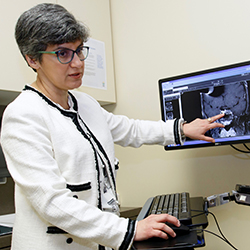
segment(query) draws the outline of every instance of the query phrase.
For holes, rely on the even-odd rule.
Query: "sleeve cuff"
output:
[[[183,145],[186,139],[186,137],[184,133],[183,132],[182,127],[184,123],[186,123],[183,118],[179,119],[175,119],[174,124],[174,134],[175,144],[178,145]]]
[[[119,250],[127,250],[131,248],[135,234],[136,224],[137,222],[134,220],[129,219],[127,231],[125,235],[124,239],[120,247],[119,246]]]

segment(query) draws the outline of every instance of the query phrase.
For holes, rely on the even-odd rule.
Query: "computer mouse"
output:
[[[190,228],[188,226],[181,224],[180,227],[178,227],[172,224],[167,222],[166,224],[171,228],[173,229],[173,230],[176,234],[176,236],[186,235],[186,234],[190,233]]]

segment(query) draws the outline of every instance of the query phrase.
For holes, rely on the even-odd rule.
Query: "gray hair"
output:
[[[42,61],[42,54],[36,53],[39,51],[45,51],[48,45],[53,45],[67,43],[71,42],[75,42],[79,40],[82,42],[86,42],[89,35],[89,31],[87,27],[83,24],[77,21],[74,16],[70,13],[63,7],[57,4],[43,3],[45,4],[39,4],[23,13],[19,18],[16,25],[15,31],[15,35],[16,41],[21,52],[23,56],[27,55],[31,57],[31,58],[40,62]]]

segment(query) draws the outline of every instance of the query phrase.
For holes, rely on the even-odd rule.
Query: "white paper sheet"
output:
[[[89,54],[86,60],[85,61],[85,66],[84,75],[82,83],[82,87],[83,86],[107,90],[106,69],[105,47],[105,46],[104,42],[100,41],[91,38],[83,45],[89,46]]]
[[[15,218],[15,214],[13,213],[14,214],[10,214],[2,215],[0,217],[0,225],[2,226],[13,227]]]

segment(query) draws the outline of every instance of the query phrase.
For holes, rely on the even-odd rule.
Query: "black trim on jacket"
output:
[[[119,246],[119,250],[127,250],[134,236],[135,231],[135,227],[136,221],[134,220],[129,219],[129,221],[127,231],[125,235],[124,239],[120,247]]]
[[[89,183],[86,183],[78,185],[67,184],[67,186],[65,186],[73,192],[78,192],[85,191],[91,189],[91,182],[87,182]]]
[[[69,234],[67,232],[57,227],[53,226],[49,226],[48,228],[47,226],[47,232],[45,233],[52,234]]]
[[[179,131],[180,133],[179,128],[179,119],[175,119],[174,124],[174,133],[175,143],[177,144],[181,144],[180,138],[180,134]]]

